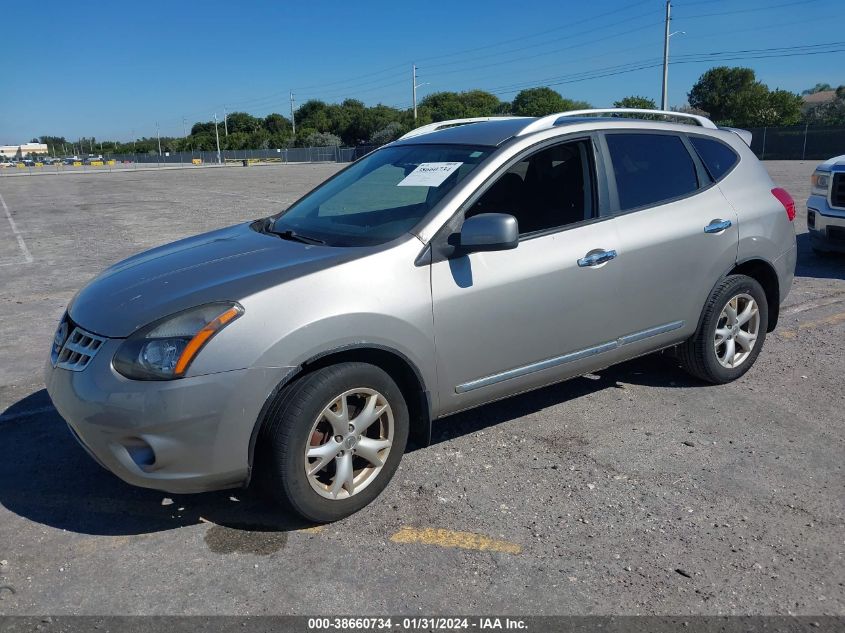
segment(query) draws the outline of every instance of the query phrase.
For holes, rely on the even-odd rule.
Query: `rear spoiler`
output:
[[[752,141],[752,132],[747,130],[729,127],[720,127],[719,129],[730,131],[736,133],[750,148]]]

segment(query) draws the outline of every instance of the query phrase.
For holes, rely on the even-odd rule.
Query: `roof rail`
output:
[[[699,126],[714,129],[718,127],[709,119],[703,116],[680,112],[633,108],[610,108],[606,109],[586,109],[562,112],[541,117],[533,121],[517,133],[517,137],[543,130],[553,128],[561,117],[572,117],[605,114],[613,115],[620,114],[630,114],[657,115],[694,120]]]
[[[397,140],[401,140],[451,127],[467,124],[495,120],[506,120],[524,118],[515,116],[489,116],[485,117],[477,117],[448,120],[441,121],[421,126],[410,131]]]

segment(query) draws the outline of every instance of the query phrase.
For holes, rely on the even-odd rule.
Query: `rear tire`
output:
[[[760,284],[752,278],[744,275],[730,275],[720,282],[712,291],[705,305],[699,327],[695,334],[678,348],[678,357],[683,368],[693,376],[714,384],[723,384],[735,380],[748,371],[755,361],[764,344],[768,325],[768,306],[765,292]]]
[[[259,480],[264,488],[276,501],[310,521],[318,523],[333,522],[355,513],[373,501],[387,485],[397,469],[406,445],[409,429],[409,414],[401,391],[388,374],[376,366],[358,362],[346,362],[316,370],[297,380],[279,393],[269,409],[259,436],[257,468]]]

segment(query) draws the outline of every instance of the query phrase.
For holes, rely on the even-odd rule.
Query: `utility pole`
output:
[[[295,112],[295,100],[293,92],[290,92],[290,106],[292,127],[293,139],[295,144],[296,138]]]
[[[668,110],[668,75],[669,53],[670,28],[671,16],[671,0],[666,0],[665,25],[664,47],[663,66],[662,94],[661,105],[661,109],[665,111]]]
[[[224,106],[224,132],[226,137],[228,137],[227,115],[227,111],[225,107]]]
[[[159,157],[163,156],[162,155],[160,136],[159,124],[160,123],[156,122],[157,134],[158,143]]]
[[[417,93],[416,70],[416,66],[415,63],[412,67],[412,86],[413,112],[414,120],[417,121]]]
[[[218,164],[222,163],[221,158],[219,139],[219,135],[218,124],[217,113],[214,114],[215,128],[216,141],[217,147],[217,152]]]

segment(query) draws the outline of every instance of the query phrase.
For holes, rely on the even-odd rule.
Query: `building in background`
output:
[[[9,158],[22,158],[32,154],[48,154],[48,148],[46,144],[38,143],[25,143],[18,145],[4,145],[0,146],[0,155]]]
[[[814,107],[822,104],[831,103],[836,100],[836,90],[825,90],[801,96],[802,98],[803,102],[802,109],[805,112]]]

